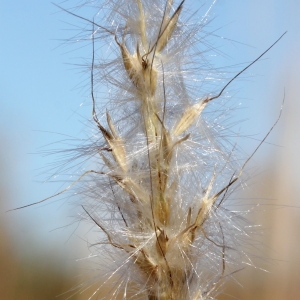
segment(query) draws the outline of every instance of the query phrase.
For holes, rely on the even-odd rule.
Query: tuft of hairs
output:
[[[205,27],[209,21],[210,6],[201,17],[195,16],[185,1],[161,0],[111,0],[107,1],[86,1],[84,5],[92,5],[97,9],[94,19],[86,19],[70,11],[69,12],[85,21],[93,29],[89,38],[93,47],[91,70],[92,102],[92,115],[95,126],[94,141],[87,152],[95,158],[94,169],[85,172],[76,183],[82,182],[82,218],[91,223],[102,233],[97,236],[97,240],[90,248],[100,264],[104,256],[111,258],[102,261],[109,268],[101,282],[96,280],[81,286],[82,290],[93,289],[89,299],[205,300],[215,298],[225,280],[241,269],[238,249],[246,234],[243,212],[234,212],[224,205],[236,187],[247,161],[243,164],[238,163],[234,154],[235,147],[227,140],[219,121],[224,120],[223,113],[227,110],[223,93],[228,85],[257,60],[246,67],[218,90],[217,70],[212,70],[207,61],[206,36]],[[102,288],[112,288],[109,296],[102,295]],[[100,102],[105,100],[106,109],[99,110]],[[204,117],[207,110],[210,114],[215,113],[216,117]],[[214,109],[209,109],[210,104],[216,102]]]

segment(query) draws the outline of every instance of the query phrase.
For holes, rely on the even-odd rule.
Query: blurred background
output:
[[[81,282],[82,267],[77,261],[88,255],[85,236],[89,229],[84,227],[77,228],[77,224],[73,222],[77,212],[69,198],[54,199],[42,204],[11,212],[5,211],[41,200],[61,190],[65,183],[58,172],[59,162],[51,153],[67,148],[73,140],[84,140],[90,133],[86,125],[91,113],[89,90],[89,73],[79,64],[88,64],[91,53],[90,47],[81,47],[80,43],[66,46],[66,39],[76,36],[78,19],[64,13],[47,1],[25,1],[1,2],[0,19],[0,62],[1,70],[0,93],[0,267],[0,298],[5,300],[46,299],[65,299],[73,293],[65,293]],[[249,172],[253,177],[240,193],[239,198],[252,199],[254,204],[258,203],[250,223],[262,225],[262,248],[250,253],[259,260],[258,268],[249,267],[235,275],[224,287],[224,293],[217,299],[260,299],[267,300],[300,299],[300,235],[298,231],[300,224],[300,179],[300,151],[299,124],[300,106],[298,98],[300,91],[300,35],[300,2],[295,0],[250,0],[227,0],[215,3],[210,29],[218,29],[216,34],[224,38],[224,47],[219,40],[217,47],[227,55],[217,62],[223,66],[249,62],[255,58],[273,43],[284,31],[289,31],[283,40],[278,44],[241,79],[236,81],[228,92],[239,99],[245,109],[237,111],[238,119],[245,119],[241,126],[241,133],[254,137],[243,140],[242,146],[248,154],[253,150],[276,120],[285,94],[284,111],[279,123],[253,160]],[[77,294],[71,299],[86,299],[86,296]],[[75,4],[63,1],[66,8]]]

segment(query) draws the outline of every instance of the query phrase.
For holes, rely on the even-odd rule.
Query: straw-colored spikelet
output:
[[[218,135],[218,119],[211,119],[211,124],[202,116],[211,102],[221,101],[222,94],[226,87],[249,66],[239,73],[218,91],[207,92],[206,78],[212,77],[212,71],[202,68],[204,59],[201,51],[195,46],[202,43],[201,31],[206,24],[209,9],[201,20],[193,24],[193,17],[183,23],[187,1],[159,0],[110,0],[101,2],[100,8],[93,20],[84,19],[92,26],[93,59],[91,68],[93,111],[93,119],[97,127],[96,140],[89,148],[88,152],[96,155],[96,163],[93,169],[86,172],[63,192],[76,184],[84,183],[82,203],[83,217],[91,222],[105,235],[97,235],[97,241],[90,248],[99,261],[109,265],[109,272],[102,279],[81,287],[91,291],[90,299],[201,300],[215,298],[225,277],[229,277],[240,268],[236,252],[240,237],[246,234],[239,215],[224,207],[224,201],[230,194],[244,167],[237,164],[232,154],[233,150]],[[106,109],[100,117],[99,101],[103,100],[96,93],[102,91],[104,84],[108,87],[106,94]],[[102,49],[107,42],[107,60],[98,58],[98,43],[100,39]],[[111,285],[111,293],[107,297],[101,290]]]

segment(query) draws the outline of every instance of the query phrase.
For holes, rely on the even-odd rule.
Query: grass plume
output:
[[[189,1],[157,0],[86,1],[98,7],[94,19],[86,19],[72,12],[67,11],[86,22],[93,29],[89,37],[93,46],[91,70],[92,102],[92,117],[96,127],[95,141],[88,150],[96,159],[95,168],[82,174],[79,179],[55,196],[63,193],[78,183],[82,183],[82,217],[93,224],[104,234],[91,248],[97,256],[110,255],[116,263],[104,280],[110,283],[113,291],[109,299],[118,299],[180,300],[187,299],[196,300],[215,299],[225,279],[241,269],[238,249],[245,232],[242,215],[229,210],[224,203],[234,190],[247,163],[237,164],[234,153],[235,146],[230,147],[222,138],[218,121],[208,122],[203,115],[211,103],[218,101],[222,103],[225,90],[235,79],[273,47],[281,37],[260,56],[225,83],[217,92],[208,90],[214,85],[214,80],[209,80],[212,70],[206,68],[205,33],[210,7],[197,22],[193,22],[196,18],[187,6]],[[101,298],[101,285],[96,281],[81,288],[93,290],[89,299]],[[100,39],[102,47],[107,44],[107,59],[99,57],[97,46]],[[99,112],[99,103],[103,97],[108,100],[106,112]],[[105,94],[96,93],[102,84],[108,88]]]

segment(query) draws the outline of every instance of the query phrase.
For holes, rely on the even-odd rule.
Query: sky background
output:
[[[5,219],[13,239],[20,243],[35,243],[37,248],[63,252],[67,243],[72,248],[69,239],[72,235],[74,227],[57,230],[52,229],[68,224],[74,213],[64,201],[58,201],[5,214],[6,210],[38,201],[59,191],[63,185],[57,176],[57,182],[51,183],[47,182],[48,175],[56,170],[51,168],[55,162],[55,156],[42,156],[41,151],[66,147],[61,144],[52,144],[68,137],[84,138],[91,132],[84,123],[90,118],[89,73],[78,66],[90,58],[91,49],[87,47],[81,48],[80,44],[66,45],[65,41],[75,33],[69,28],[76,29],[79,20],[61,11],[49,1],[0,1],[0,65],[1,69],[0,92],[0,140],[1,168],[0,173],[1,185],[6,191],[6,195],[1,204],[1,218]],[[273,159],[271,153],[284,161],[283,165],[288,166],[292,181],[299,178],[299,160],[296,155],[300,148],[298,135],[288,130],[288,123],[292,117],[296,122],[300,114],[299,95],[300,91],[299,70],[300,37],[299,32],[300,24],[299,20],[300,4],[298,0],[262,0],[221,0],[216,2],[211,14],[215,19],[211,25],[211,29],[220,28],[216,34],[238,42],[232,43],[225,41],[223,46],[219,38],[217,45],[227,56],[217,61],[223,66],[249,62],[257,57],[277,39],[283,32],[289,31],[283,40],[278,44],[240,80],[236,81],[229,90],[240,99],[247,108],[241,112],[240,119],[249,118],[242,126],[246,133],[257,134],[256,138],[262,138],[274,122],[279,112],[285,89],[286,101],[283,117],[270,138],[270,142],[280,146],[265,146],[254,160],[260,165]],[[287,158],[280,151],[292,143],[293,147]],[[74,5],[71,0],[62,4],[66,8]],[[252,140],[250,147],[256,147]],[[25,246],[20,251],[27,251]]]

